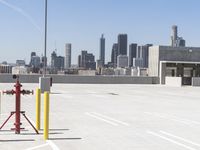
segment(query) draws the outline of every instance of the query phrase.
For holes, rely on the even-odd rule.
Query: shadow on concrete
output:
[[[107,93],[110,95],[118,95],[120,94],[112,93]]]
[[[44,133],[38,133],[40,134],[34,133],[19,133],[22,135],[42,135]]]
[[[19,139],[15,140],[0,140],[0,142],[25,142],[36,141],[33,139]]]
[[[50,94],[56,95],[63,94],[65,93],[52,92]]]
[[[39,134],[35,133],[19,133],[22,135],[42,135],[43,133],[44,132],[39,132]],[[51,135],[64,134],[63,132],[50,132],[49,134]]]
[[[54,129],[49,129],[49,131],[67,131],[71,129],[58,128],[52,128]],[[43,129],[40,129],[40,131],[43,131]]]
[[[83,138],[49,138],[49,140],[81,140]]]

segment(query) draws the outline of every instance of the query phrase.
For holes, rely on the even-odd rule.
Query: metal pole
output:
[[[43,137],[44,135],[44,140],[48,140],[49,136],[49,93],[48,92],[44,92],[44,130]]]
[[[40,121],[41,107],[41,90],[37,88],[36,91],[36,129],[39,130],[40,130]]]
[[[44,46],[44,67],[43,76],[47,75],[46,74],[47,62],[46,52],[47,46],[47,0],[45,0],[45,33]]]

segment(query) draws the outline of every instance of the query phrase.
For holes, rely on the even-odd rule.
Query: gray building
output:
[[[142,58],[143,60],[143,68],[148,68],[148,64],[149,54],[149,47],[153,45],[151,44],[145,44],[147,45],[138,46],[137,51],[137,58]]]
[[[129,45],[129,67],[132,67],[133,65],[133,58],[136,58],[137,46],[137,44],[135,43],[133,43]]]
[[[160,78],[160,82],[161,84],[165,84],[165,78],[168,77],[181,77],[182,79],[182,84],[191,85],[192,79],[194,77],[199,77],[200,75],[200,47],[181,47],[161,46],[153,46],[149,48],[149,76],[159,76]]]
[[[25,65],[25,60],[16,60],[16,65],[19,66],[25,66],[26,64]]]
[[[127,55],[127,41],[128,39],[127,34],[119,34],[118,37],[118,55]]]
[[[53,53],[51,55],[51,68],[55,71],[63,70],[64,68],[64,57],[60,56],[57,56],[56,52],[54,50]]]
[[[128,56],[124,55],[118,55],[117,58],[117,67],[120,68],[124,68],[128,67]]]
[[[105,39],[103,33],[100,39],[100,54],[99,59],[102,63],[102,66],[104,66],[105,62]]]
[[[81,55],[79,55],[79,68],[85,69],[88,70],[95,70],[96,68],[95,56],[91,53],[87,53],[87,51],[81,51]]]
[[[69,69],[71,66],[71,45],[72,44],[68,43],[66,44],[65,45],[65,69]]]
[[[36,68],[40,68],[40,57],[38,56],[32,56],[31,59],[30,66]]]
[[[114,43],[112,47],[111,61],[111,63],[112,63],[114,68],[117,67],[117,63],[118,49],[118,44],[116,43]]]
[[[183,38],[178,36],[178,27],[175,25],[173,25],[172,28],[171,42],[171,46],[174,47],[185,47],[186,43],[184,39]]]
[[[135,68],[140,67],[138,68],[143,68],[144,65],[143,64],[144,60],[143,62],[143,58],[133,58],[133,67]]]

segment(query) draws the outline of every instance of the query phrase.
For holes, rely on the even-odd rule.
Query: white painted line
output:
[[[94,114],[98,116],[102,117],[106,119],[109,119],[110,120],[118,123],[126,126],[131,126],[127,123],[116,119],[100,114],[95,112],[91,112]]]
[[[110,124],[114,126],[118,126],[118,124],[105,119],[98,116],[96,116],[87,112],[88,113],[84,113],[89,116],[97,119],[105,122]]]
[[[47,140],[47,143],[51,146],[53,150],[59,150],[59,149],[56,144],[52,141],[51,140]],[[31,122],[34,126],[36,126],[35,123],[31,118],[27,117]],[[30,127],[31,127],[31,126],[30,125]]]
[[[198,150],[196,149],[181,143],[169,138],[163,136],[151,131],[147,131],[147,133],[160,138],[175,144],[190,150]]]
[[[192,144],[196,146],[200,147],[200,144],[194,142],[186,139],[172,134],[161,130],[160,132],[163,134],[167,135],[174,138],[184,141],[184,142]]]
[[[47,143],[37,146],[26,149],[24,150],[32,150],[36,149],[50,145],[48,144],[50,143]]]
[[[54,144],[51,140],[47,140],[47,143],[50,145],[53,150],[60,150],[55,143]]]
[[[178,122],[183,124],[190,125],[192,124],[190,122],[179,119],[172,118],[165,116],[167,115],[162,115],[158,113],[144,112],[145,113],[149,115],[152,115],[157,117],[166,119]]]

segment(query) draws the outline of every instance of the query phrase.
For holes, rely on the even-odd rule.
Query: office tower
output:
[[[143,59],[143,63],[142,63],[144,68],[148,68],[148,63],[149,51],[149,47],[153,45],[151,44],[145,44],[147,45],[138,46],[137,49],[137,58],[142,58]]]
[[[111,61],[112,64],[113,62],[113,66],[114,68],[117,67],[117,63],[118,49],[118,44],[116,43],[114,43],[112,47]]]
[[[31,52],[31,57],[36,56],[36,52]]]
[[[105,39],[103,33],[100,39],[100,55],[99,59],[101,62],[103,67],[105,63]]]
[[[132,67],[133,65],[133,58],[136,58],[137,46],[137,44],[135,43],[133,43],[129,45],[129,67]]]
[[[81,67],[81,55],[78,55],[78,67]]]
[[[118,37],[118,55],[127,55],[127,34],[119,34]]]
[[[117,58],[117,67],[120,68],[124,68],[128,67],[128,56],[124,55],[118,55]]]
[[[65,69],[64,68],[64,57],[60,56],[57,56],[56,52],[54,50],[51,55],[51,68],[56,71],[59,70]]]
[[[65,69],[69,69],[71,66],[71,44],[69,43],[68,42],[65,46]]]
[[[143,68],[144,65],[143,64],[144,60],[143,62],[143,58],[133,58],[133,67],[138,68],[136,67]]]
[[[87,51],[83,50],[85,51],[81,51],[81,54],[79,58],[80,59],[79,62],[80,60],[79,64],[79,68],[90,70],[95,70],[96,68],[95,56],[91,53],[87,53]]]
[[[31,59],[30,66],[34,68],[40,68],[40,57],[38,56],[32,56]]]
[[[16,65],[19,66],[25,66],[25,60],[16,60]]]
[[[172,29],[171,44],[172,47],[185,47],[186,44],[184,43],[186,43],[184,39],[183,38],[178,36],[178,28],[175,24],[174,26],[173,24]]]

